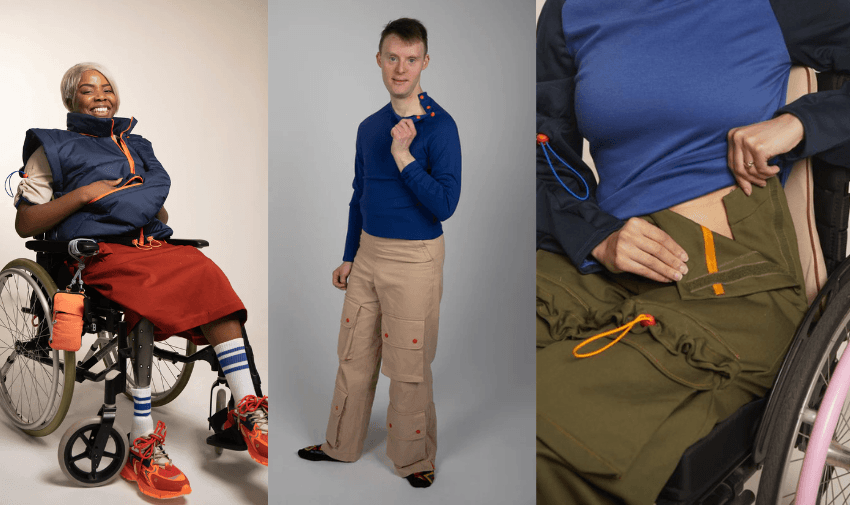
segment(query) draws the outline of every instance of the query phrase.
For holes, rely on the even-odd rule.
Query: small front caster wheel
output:
[[[64,434],[61,440],[58,451],[58,460],[63,473],[83,487],[93,487],[105,485],[118,476],[126,460],[128,452],[126,437],[119,432],[116,426],[106,428],[101,425],[101,418],[98,416],[81,420],[70,427]],[[108,435],[100,459],[96,464],[93,460],[96,450],[96,437],[100,429],[109,429]]]

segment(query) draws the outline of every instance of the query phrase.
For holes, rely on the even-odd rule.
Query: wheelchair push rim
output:
[[[57,288],[52,279],[41,266],[31,260],[20,259],[9,262],[0,274],[0,404],[14,425],[35,436],[43,436],[55,430],[64,419],[73,393],[74,369],[67,373],[58,352],[49,347],[49,340],[52,329],[51,299]],[[64,363],[74,363],[74,353],[63,353]]]
[[[799,408],[794,407],[796,420],[783,454],[778,482],[779,489],[776,495],[776,503],[780,505],[799,503],[798,494],[804,498],[807,494],[814,504],[824,505],[843,504],[848,502],[847,494],[850,487],[850,406],[846,398],[839,398],[839,402],[828,405],[827,390],[836,378],[836,367],[839,362],[845,362],[845,368],[850,362],[850,355],[843,359],[850,343],[850,312],[846,312],[830,336],[828,345],[810,374],[799,379],[808,382]],[[812,438],[818,417],[822,417],[819,423],[823,425],[826,417],[837,418],[837,424],[822,436],[830,437],[829,442]],[[806,489],[797,487],[806,458],[810,466],[814,460],[817,467],[815,477],[804,484]],[[811,449],[823,442],[829,447],[823,457],[817,458]],[[846,390],[839,394],[846,397]]]

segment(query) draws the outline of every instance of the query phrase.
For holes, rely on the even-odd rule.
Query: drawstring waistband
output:
[[[163,244],[161,242],[153,238],[153,236],[148,236],[146,240],[143,232],[143,228],[140,228],[140,235],[139,239],[133,239],[132,244],[137,248],[143,250],[150,250],[159,247]]]
[[[557,155],[549,144],[549,139],[547,135],[540,133],[536,136],[537,143],[542,148],[548,164],[553,174],[560,184],[565,189],[574,197],[582,201],[586,200],[589,196],[589,188],[587,183],[583,177],[572,167],[565,161]],[[581,197],[577,195],[571,190],[566,185],[557,174],[549,156],[549,151],[551,151],[552,155],[573,173],[583,184],[585,189],[585,196]]]
[[[593,356],[601,353],[614,345],[628,333],[635,324],[639,323],[644,327],[657,325],[654,316],[647,314],[640,314],[637,318],[624,325],[614,329],[594,336],[584,341],[573,349],[573,355],[577,358],[583,358]],[[624,330],[618,337],[608,344],[600,349],[588,353],[580,354],[578,352],[582,347],[594,341],[615,333],[620,330]]]

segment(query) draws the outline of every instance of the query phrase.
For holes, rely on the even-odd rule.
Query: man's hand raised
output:
[[[398,166],[400,172],[410,163],[416,160],[410,153],[409,148],[417,133],[414,124],[409,118],[405,118],[395,125],[390,132],[393,139],[391,147],[391,153]]]

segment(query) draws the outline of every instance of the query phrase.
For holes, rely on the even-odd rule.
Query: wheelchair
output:
[[[154,343],[152,324],[144,318],[134,329],[128,329],[121,308],[92,289],[87,291],[83,319],[83,334],[95,334],[96,338],[79,361],[75,352],[54,350],[50,345],[53,324],[52,300],[59,286],[70,286],[76,280],[70,267],[81,258],[96,255],[98,248],[96,241],[84,239],[67,242],[38,239],[26,241],[26,247],[36,252],[36,260],[16,259],[8,263],[0,274],[0,406],[15,426],[31,436],[41,437],[54,432],[62,423],[69,409],[76,382],[105,382],[104,402],[96,416],[76,422],[63,435],[58,452],[59,464],[64,474],[82,486],[101,486],[117,477],[129,452],[125,433],[121,433],[113,426],[117,411],[116,397],[122,393],[132,400],[126,388],[150,382],[153,408],[173,401],[186,386],[196,362],[205,360],[218,375],[211,388],[209,426],[214,432],[206,441],[220,455],[224,450],[248,450],[236,428],[221,429],[228,412],[235,404],[218,361],[213,346],[205,346],[200,351],[194,343],[178,336]],[[253,353],[243,326],[242,334],[256,396],[262,396],[261,379],[254,365]],[[201,248],[209,245],[207,241],[171,239],[167,243]],[[104,241],[128,245],[130,239],[114,237]]]
[[[756,501],[760,505],[850,503],[850,402],[845,400],[850,383],[840,364],[850,367],[850,353],[845,354],[850,338],[850,258],[846,258],[848,218],[850,210],[850,168],[814,160],[815,166],[806,180],[807,216],[810,241],[822,251],[821,277],[816,283],[819,290],[796,334],[772,389],[767,396],[749,403],[714,428],[712,432],[687,450],[656,501],[656,505],[747,505]],[[816,77],[819,89],[838,89],[849,77],[823,72]],[[759,468],[761,472],[757,495],[743,486]],[[809,481],[797,488],[805,464]],[[806,239],[798,226],[798,238],[804,243]],[[830,276],[823,283],[823,266]],[[813,71],[809,70],[809,82],[813,81]]]

